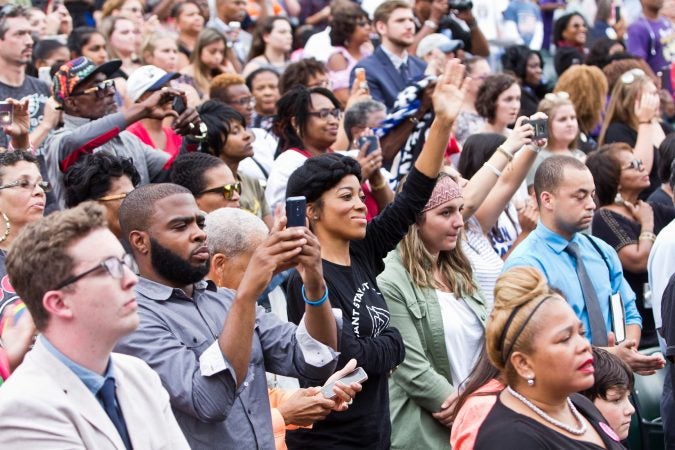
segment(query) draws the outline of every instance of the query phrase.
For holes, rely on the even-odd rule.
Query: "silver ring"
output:
[[[347,402],[347,405],[351,405],[353,402],[353,397],[352,399],[351,397],[349,402]]]
[[[188,125],[191,131],[192,130],[196,127],[195,126],[193,123],[189,123]]]

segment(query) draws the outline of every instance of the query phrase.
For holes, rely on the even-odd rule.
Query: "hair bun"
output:
[[[529,302],[544,295],[550,295],[552,291],[545,277],[540,270],[532,267],[524,266],[512,268],[501,274],[496,281],[494,292],[494,309],[503,309],[510,310],[518,306]]]

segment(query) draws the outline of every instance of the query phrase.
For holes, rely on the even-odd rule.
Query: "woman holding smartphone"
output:
[[[288,283],[289,298],[302,298],[317,305],[329,298],[333,308],[340,308],[343,317],[340,347],[340,360],[345,362],[354,357],[370,377],[349,410],[339,415],[330,414],[323,422],[315,424],[312,430],[298,430],[287,434],[288,448],[357,448],[380,449],[389,448],[391,431],[387,380],[390,373],[404,358],[404,345],[400,333],[389,325],[390,315],[375,278],[384,269],[383,258],[396,247],[427,202],[435,186],[453,123],[462,105],[465,88],[462,83],[465,68],[456,60],[449,62],[444,74],[438,81],[433,94],[435,117],[423,149],[416,161],[401,192],[386,209],[368,224],[366,220],[366,207],[362,200],[360,169],[355,159],[332,154],[323,155],[309,159],[290,176],[286,193],[288,197],[304,195],[307,199],[307,216],[310,227],[320,242],[327,290],[321,299],[304,298],[301,278],[296,272],[292,273]],[[298,323],[304,304],[288,303],[289,319]]]

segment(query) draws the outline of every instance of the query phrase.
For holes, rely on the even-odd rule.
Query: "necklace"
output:
[[[550,416],[521,394],[517,392],[509,386],[507,386],[509,393],[514,397],[519,400],[538,415],[546,421],[557,427],[562,429],[574,435],[581,436],[587,431],[587,427],[580,414],[575,407],[569,397],[567,397],[567,403],[575,419],[581,426],[578,428],[574,428],[559,421]]]

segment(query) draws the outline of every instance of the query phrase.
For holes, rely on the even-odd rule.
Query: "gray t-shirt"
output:
[[[3,101],[10,97],[17,100],[28,98],[30,102],[29,109],[30,120],[29,131],[33,131],[42,121],[44,116],[44,107],[51,94],[47,84],[31,76],[26,76],[22,85],[17,87],[0,82],[0,99]],[[0,146],[7,147],[9,140],[7,135],[0,129]]]

